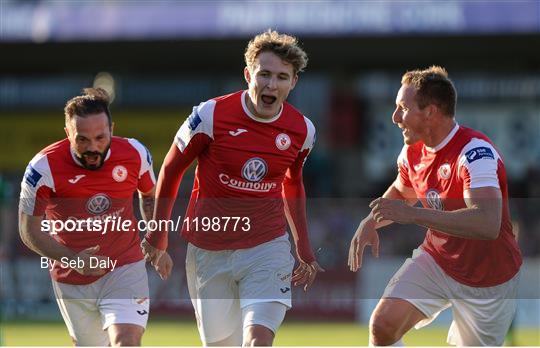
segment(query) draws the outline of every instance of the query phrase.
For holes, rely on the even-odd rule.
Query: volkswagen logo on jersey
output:
[[[260,158],[256,157],[248,160],[244,165],[242,169],[242,177],[247,180],[251,182],[258,182],[262,180],[266,176],[268,169],[266,162]]]
[[[291,140],[289,136],[288,135],[284,133],[281,133],[276,136],[275,143],[278,149],[283,150],[285,150],[289,148],[291,144]]]
[[[111,200],[106,194],[100,193],[93,196],[87,201],[86,208],[88,212],[92,214],[97,215],[101,214],[107,211],[111,206]]]
[[[436,210],[444,210],[443,204],[438,191],[433,189],[432,189],[427,192],[426,197],[427,202],[430,207]]]
[[[128,174],[127,170],[124,166],[120,165],[118,165],[114,167],[112,171],[112,176],[114,180],[118,182],[122,182],[127,178],[127,174]]]

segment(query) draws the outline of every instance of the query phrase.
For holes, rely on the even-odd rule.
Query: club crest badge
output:
[[[438,173],[440,177],[440,178],[445,179],[445,180],[450,178],[451,174],[451,168],[449,163],[445,163],[439,167]]]
[[[122,165],[118,165],[114,167],[112,171],[112,176],[114,180],[118,182],[122,182],[126,180],[128,173],[127,169],[123,166]]]
[[[291,139],[290,138],[287,134],[283,133],[281,133],[276,136],[275,143],[278,149],[282,150],[286,150],[290,147],[291,143]]]

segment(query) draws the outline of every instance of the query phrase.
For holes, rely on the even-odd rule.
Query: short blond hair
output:
[[[252,68],[256,58],[263,52],[269,51],[275,54],[284,61],[291,64],[293,66],[294,74],[304,71],[305,67],[307,66],[308,58],[306,53],[303,49],[299,47],[297,38],[286,34],[281,34],[276,31],[268,29],[268,30],[254,37],[248,44],[244,55],[246,64],[250,69]]]
[[[413,86],[416,92],[416,101],[421,110],[430,104],[434,104],[447,116],[454,116],[457,102],[457,93],[453,83],[448,77],[448,72],[442,67],[434,65],[426,69],[409,71],[404,74],[401,81],[402,85],[408,85]]]

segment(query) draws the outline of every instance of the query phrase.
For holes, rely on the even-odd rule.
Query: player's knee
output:
[[[140,346],[141,342],[142,334],[134,330],[118,330],[111,338],[111,346],[116,347],[136,346]]]
[[[243,347],[268,346],[272,346],[273,342],[273,338],[264,337],[260,337],[254,336],[255,337],[250,337],[245,339],[243,343]]]
[[[273,332],[269,329],[260,325],[254,325],[249,327],[245,335],[243,345],[244,347],[265,346],[272,346],[273,342],[274,336]]]
[[[369,327],[369,335],[370,343],[377,346],[383,346],[392,345],[400,339],[403,334],[396,320],[382,315],[373,315],[370,320]]]
[[[107,329],[111,346],[140,346],[141,344],[142,336],[144,332],[144,328],[138,325],[132,324],[113,324]]]
[[[129,332],[125,332],[119,331],[111,340],[111,346],[140,346],[141,344],[141,336],[128,331]]]

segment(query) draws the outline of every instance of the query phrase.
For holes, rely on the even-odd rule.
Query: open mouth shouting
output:
[[[261,101],[263,102],[263,106],[266,107],[272,107],[275,103],[277,101],[277,97],[270,95],[261,95]]]
[[[96,153],[93,153],[89,154],[85,154],[83,155],[86,163],[90,165],[96,165],[98,164],[100,159],[100,155]]]
[[[104,163],[105,156],[108,150],[108,146],[106,150],[102,153],[97,151],[87,151],[82,154],[82,156],[77,156],[82,165],[86,168],[90,170],[95,170],[100,168]]]

